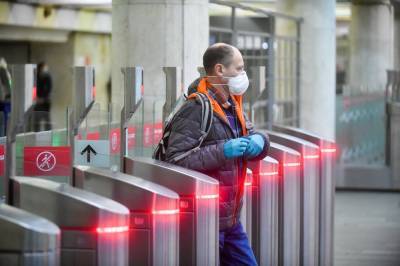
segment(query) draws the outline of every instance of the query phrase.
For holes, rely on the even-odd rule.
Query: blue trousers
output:
[[[257,266],[257,262],[255,258],[254,254],[250,246],[248,238],[246,234],[243,229],[242,225],[239,221],[237,224],[230,228],[226,230],[219,232],[219,240],[220,262],[220,266],[229,265],[253,265]]]

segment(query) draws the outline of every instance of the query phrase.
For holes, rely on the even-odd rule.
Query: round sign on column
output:
[[[71,171],[70,146],[61,146],[57,147],[49,146],[36,146],[32,147],[24,147],[24,175],[31,176],[69,176]]]

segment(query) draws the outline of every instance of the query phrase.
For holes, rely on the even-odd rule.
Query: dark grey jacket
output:
[[[242,204],[244,181],[245,181],[246,169],[238,173],[239,169],[239,161],[244,159],[228,159],[224,156],[223,147],[224,143],[230,139],[234,138],[234,134],[229,124],[214,112],[212,127],[207,137],[203,143],[199,151],[194,152],[176,163],[181,166],[204,173],[214,178],[220,182],[219,195],[219,200],[220,230],[228,228],[234,225],[238,221]],[[185,152],[197,146],[199,139],[202,134],[200,130],[201,120],[201,104],[194,100],[188,100],[182,107],[174,119],[170,135],[166,152],[166,161],[170,163],[172,158]],[[252,124],[246,118],[246,125],[249,134],[260,134],[264,139],[264,148],[260,155],[251,160],[254,161],[263,159],[267,154],[269,143],[268,137],[262,133],[254,132]]]

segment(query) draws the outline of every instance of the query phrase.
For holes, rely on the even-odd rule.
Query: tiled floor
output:
[[[336,206],[335,211],[335,265],[358,266],[385,266],[387,265],[400,266],[400,193],[370,192],[337,192],[335,202]]]

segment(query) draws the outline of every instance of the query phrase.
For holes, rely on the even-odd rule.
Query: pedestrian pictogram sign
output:
[[[40,153],[39,154],[36,158],[36,165],[39,170],[47,172],[53,170],[56,165],[57,161],[55,156],[52,152],[48,151],[44,151]]]
[[[32,147],[24,147],[24,175],[31,176],[69,176],[71,171],[70,146],[60,146],[56,147],[52,146],[36,146]]]

